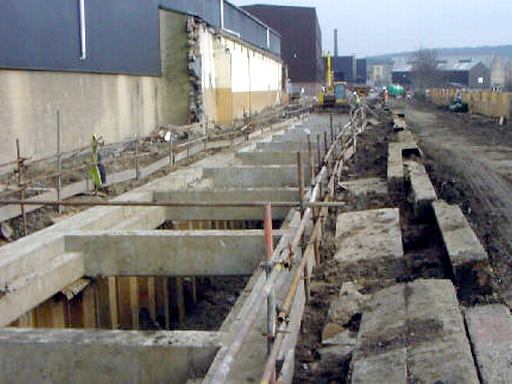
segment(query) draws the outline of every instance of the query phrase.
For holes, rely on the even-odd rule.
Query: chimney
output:
[[[338,57],[339,52],[338,51],[338,30],[336,29],[334,29],[334,57]]]

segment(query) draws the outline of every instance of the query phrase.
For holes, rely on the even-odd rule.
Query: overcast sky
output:
[[[363,58],[363,56],[414,50],[420,47],[429,48],[457,47],[512,44],[512,0],[294,0],[269,0],[263,1],[233,0],[238,5],[259,3],[316,7],[323,35],[323,50],[333,50],[333,29],[339,28],[339,46],[340,54],[355,54]]]

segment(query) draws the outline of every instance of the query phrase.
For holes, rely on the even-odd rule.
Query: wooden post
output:
[[[24,200],[24,195],[25,195],[24,191],[23,174],[23,167],[24,159],[21,157],[19,139],[16,139],[17,166],[18,174],[18,186],[20,190],[19,194],[20,200]],[[23,204],[20,204],[20,208],[22,216],[24,236],[27,236],[28,232],[27,225],[26,214],[25,209]]]
[[[176,287],[176,294],[178,310],[178,314],[179,322],[182,323],[185,321],[186,312],[185,311],[185,302],[184,295],[183,282],[183,278],[181,277],[176,277],[175,281]]]
[[[164,309],[165,327],[166,331],[171,329],[170,320],[170,306],[169,285],[169,278],[165,277],[166,278],[162,278],[162,287],[163,295]]]
[[[119,328],[118,302],[117,297],[118,295],[117,290],[117,286],[116,277],[108,277],[108,288],[109,308],[110,312],[111,328],[114,330]]]
[[[148,309],[151,317],[152,319],[156,319],[156,301],[155,278],[153,277],[148,277],[147,280],[148,305]]]
[[[139,309],[138,281],[138,277],[129,277],[129,289],[130,303],[131,321],[133,329],[139,329]]]

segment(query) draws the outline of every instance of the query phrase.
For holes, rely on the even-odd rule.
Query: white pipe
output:
[[[219,0],[220,6],[220,18],[221,18],[220,22],[221,26],[221,30],[225,29],[224,28],[224,0]]]
[[[86,29],[86,25],[85,4],[85,0],[79,0],[79,6],[80,28],[80,43],[81,51],[80,60],[85,60],[87,57],[87,52]]]

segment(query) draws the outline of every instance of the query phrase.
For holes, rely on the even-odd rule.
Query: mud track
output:
[[[487,119],[465,115],[450,114],[428,106],[407,106],[405,110],[406,116],[420,141],[420,145],[428,158],[428,169],[440,197],[451,203],[459,204],[470,218],[473,227],[489,253],[495,273],[494,284],[495,290],[508,305],[512,306],[512,145],[510,127],[498,127],[496,123]]]

